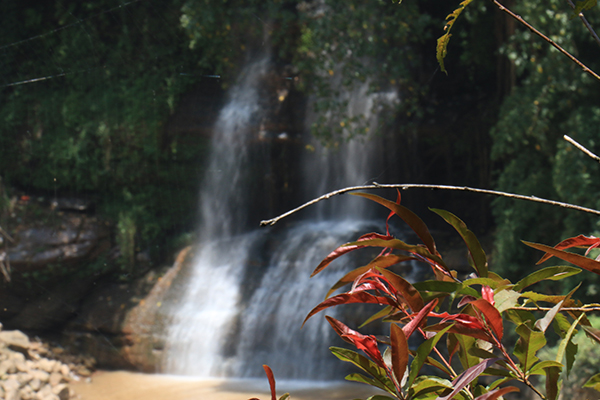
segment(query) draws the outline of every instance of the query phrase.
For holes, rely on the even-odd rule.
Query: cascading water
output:
[[[267,74],[269,65],[266,59],[246,67],[236,85],[231,89],[229,101],[220,114],[214,130],[209,171],[203,182],[201,196],[201,233],[198,253],[180,304],[168,329],[164,365],[164,371],[173,374],[220,377],[249,377],[263,375],[261,364],[269,364],[277,373],[278,378],[313,379],[332,379],[339,376],[340,367],[327,348],[334,340],[334,333],[322,317],[314,317],[301,329],[302,322],[310,309],[321,301],[328,288],[339,278],[343,264],[336,262],[315,278],[308,278],[313,269],[333,248],[372,228],[373,224],[356,217],[364,214],[360,199],[355,199],[353,207],[346,207],[332,219],[326,220],[322,211],[319,218],[275,230],[248,230],[244,224],[251,212],[247,198],[257,183],[252,179],[265,175],[265,171],[248,174],[252,158],[247,144],[258,138],[265,107],[261,106],[261,81]],[[372,177],[370,158],[376,149],[376,140],[365,142],[357,141],[342,145],[333,153],[319,147],[304,163],[311,166],[305,169],[308,185],[305,192],[317,194],[349,184],[359,184]],[[350,113],[364,113],[369,119],[373,99],[362,89],[349,94]]]

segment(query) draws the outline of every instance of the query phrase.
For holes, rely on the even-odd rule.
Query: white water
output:
[[[258,186],[247,173],[250,166],[249,143],[259,136],[259,127],[265,111],[261,104],[261,81],[267,74],[269,65],[266,59],[245,67],[238,82],[230,91],[230,99],[220,114],[214,130],[209,171],[203,181],[201,195],[201,234],[198,254],[181,302],[169,328],[164,363],[164,373],[210,377],[243,377],[262,376],[262,364],[269,364],[279,378],[310,379],[332,379],[340,376],[339,362],[327,351],[336,336],[320,314],[312,318],[301,331],[300,327],[309,310],[320,302],[327,291],[341,275],[341,270],[356,267],[337,262],[315,278],[309,278],[311,272],[331,250],[372,228],[372,223],[365,222],[364,199],[354,198],[331,214],[335,204],[319,211],[319,217],[290,228],[264,229],[249,232],[243,228],[250,213],[248,195],[261,196],[251,190]],[[373,160],[373,155],[382,144],[371,138],[342,145],[334,152],[316,145],[316,151],[303,160],[306,179],[305,192],[318,194],[347,185],[362,184],[376,172],[378,163]],[[367,95],[365,86],[348,95],[349,115],[365,114],[373,134],[377,124],[377,114],[370,114],[375,97]],[[335,219],[326,219],[326,215],[336,215]]]

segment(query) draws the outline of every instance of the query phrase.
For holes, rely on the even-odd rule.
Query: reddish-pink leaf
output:
[[[400,276],[388,270],[377,268],[379,272],[388,284],[398,293],[400,293],[403,298],[410,307],[413,312],[419,311],[424,307],[424,302],[418,290],[409,282]]]
[[[481,290],[482,294],[482,298],[488,301],[492,306],[495,305],[494,296],[494,292],[492,288],[486,285],[483,285]]]
[[[400,383],[406,371],[409,359],[409,350],[406,336],[401,328],[392,322],[390,335],[392,354],[392,369],[398,383]]]
[[[518,392],[521,390],[518,388],[513,386],[510,386],[506,387],[494,390],[477,397],[475,400],[495,400],[507,393],[514,392]]]
[[[569,238],[562,241],[555,246],[554,247],[555,249],[562,250],[569,248],[576,247],[588,247],[588,253],[591,248],[599,247],[598,246],[600,243],[600,239],[593,236],[587,237],[583,235],[577,235],[579,236]],[[547,253],[535,264],[540,264],[547,260],[554,255]]]
[[[468,304],[476,300],[477,300],[477,298],[473,296],[466,295],[462,297],[457,306],[459,308],[461,308],[467,304]]]
[[[375,362],[381,367],[385,369],[385,364],[382,356],[379,351],[376,338],[371,335],[364,335],[348,327],[341,322],[331,317],[327,316],[326,318],[335,331],[344,340],[351,343],[364,352]]]
[[[428,314],[433,317],[442,318],[442,322],[447,322],[445,321],[451,320],[455,321],[459,324],[469,328],[482,330],[485,328],[482,324],[477,318],[470,315],[464,314],[450,314],[447,312],[439,313],[441,314],[431,312],[433,313]]]
[[[454,388],[452,392],[446,396],[442,397],[439,397],[435,400],[450,400],[465,387],[481,374],[484,370],[488,368],[499,359],[487,359],[474,366],[467,369],[452,382]]]
[[[273,373],[271,369],[268,365],[263,365],[263,368],[267,376],[269,382],[271,394],[271,400],[277,400],[276,395],[276,390],[275,379]]]
[[[436,298],[423,307],[416,315],[414,314],[410,317],[412,317],[411,321],[402,328],[404,332],[406,338],[410,338],[413,333],[423,322],[430,313],[433,308],[437,305],[438,299]]]
[[[433,238],[424,222],[415,214],[407,208],[376,195],[365,193],[352,193],[352,194],[370,199],[388,208],[406,222],[409,226],[419,237],[431,253],[437,255],[438,253]]]
[[[536,249],[543,251],[563,260],[571,263],[577,266],[600,275],[600,262],[591,259],[577,254],[571,253],[556,249],[552,247],[540,244],[522,241],[527,245]]]
[[[339,247],[332,252],[324,259],[321,262],[313,272],[310,277],[313,277],[324,269],[332,262],[336,259],[345,254],[357,249],[362,248],[367,246],[358,245],[357,242],[373,239],[379,239],[388,240],[393,239],[393,237],[379,234],[375,233],[370,233],[362,236],[355,242],[345,244]]]
[[[463,325],[456,323],[446,332],[462,335],[469,336],[478,339],[484,340],[493,344],[494,340],[481,328],[474,328]],[[425,328],[425,331],[438,332],[447,327],[451,323],[447,322],[443,322],[438,324],[432,325]]]
[[[364,291],[363,291],[352,294],[340,294],[325,300],[310,311],[303,323],[303,326],[310,317],[327,308],[343,304],[362,303],[366,303],[375,304],[396,306],[395,302],[390,298],[382,296],[376,296]]]
[[[503,321],[501,316],[498,310],[485,299],[479,299],[469,303],[474,307],[480,311],[485,317],[486,321],[488,325],[492,330],[496,337],[501,341],[503,337]]]
[[[330,324],[336,333],[344,340],[349,343],[353,344],[353,340],[350,340],[348,336],[359,334],[358,332],[353,330],[346,325],[340,321],[330,316],[325,316],[326,319]]]

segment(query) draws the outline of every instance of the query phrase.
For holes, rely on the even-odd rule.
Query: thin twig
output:
[[[12,243],[14,243],[15,242],[13,238],[0,226],[0,235],[2,235]]]
[[[291,215],[307,207],[337,195],[359,190],[393,188],[405,190],[413,188],[432,189],[463,191],[472,192],[529,201],[572,209],[598,215],[600,215],[600,211],[593,209],[562,202],[541,198],[534,196],[527,196],[499,191],[475,188],[464,186],[434,185],[430,184],[381,184],[374,182],[370,185],[356,186],[345,188],[331,192],[307,202],[298,207],[276,217],[268,220],[264,220],[260,222],[260,226],[274,225],[278,221]]]
[[[508,14],[515,19],[527,27],[531,31],[542,38],[578,65],[587,73],[591,75],[595,78],[600,81],[600,76],[593,71],[572,55],[552,40],[539,31],[527,22],[520,16],[514,13],[496,0],[492,0],[494,4],[498,6],[500,10]]]
[[[600,45],[600,39],[589,22],[588,22],[586,18],[581,11],[578,15],[581,20],[597,43]],[[567,0],[572,9],[575,9],[575,4],[571,1],[573,0]]]
[[[596,311],[600,311],[600,306],[583,307],[564,307],[559,310],[562,311],[585,312]],[[511,310],[534,311],[549,311],[553,308],[547,307],[510,307]]]
[[[567,135],[563,135],[563,139],[572,144],[587,155],[596,161],[600,163],[600,157],[593,153],[589,150],[583,146]]]

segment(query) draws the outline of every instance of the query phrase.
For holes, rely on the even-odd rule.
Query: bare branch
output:
[[[586,148],[567,135],[563,135],[563,139],[572,144],[584,153],[596,161],[600,163],[600,157],[596,155]]]
[[[15,242],[13,238],[0,226],[0,235],[4,236],[4,237],[12,243],[14,243]]]
[[[600,39],[589,22],[588,22],[586,18],[581,11],[578,15],[581,20],[597,43],[600,45]],[[571,1],[573,0],[567,0],[572,9],[575,9],[575,4]]]
[[[527,22],[520,16],[514,13],[496,0],[492,0],[494,4],[498,6],[500,10],[508,14],[528,28],[531,31],[542,38],[558,50],[565,55],[575,63],[581,67],[584,71],[600,81],[600,76],[593,71],[572,55],[552,40],[539,31]]]
[[[499,191],[475,188],[464,186],[434,185],[430,184],[380,184],[374,181],[372,185],[355,186],[345,188],[331,192],[305,203],[298,207],[272,219],[260,221],[260,226],[274,225],[278,221],[291,215],[307,207],[337,195],[359,190],[393,188],[405,190],[413,188],[432,189],[463,191],[478,193],[529,201],[582,211],[600,216],[600,211],[567,203],[541,198],[534,196],[527,196]]]

